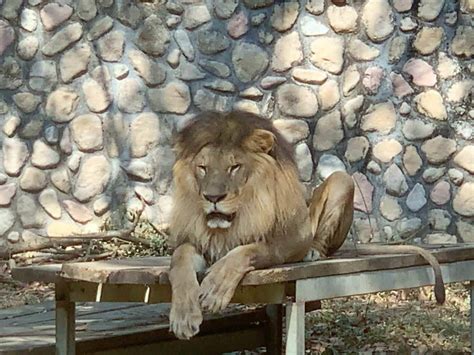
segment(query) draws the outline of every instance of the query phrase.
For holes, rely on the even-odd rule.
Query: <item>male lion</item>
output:
[[[172,303],[170,315],[170,328],[178,338],[188,339],[197,333],[202,320],[202,309],[218,312],[228,305],[239,283],[246,273],[252,270],[289,262],[301,261],[307,256],[312,260],[330,255],[343,244],[352,222],[354,186],[352,178],[348,174],[341,172],[334,173],[315,189],[308,208],[293,157],[292,148],[269,121],[248,113],[235,112],[227,114],[213,113],[202,113],[178,134],[175,147],[177,159],[173,169],[174,181],[174,203],[170,224],[171,244],[175,249],[171,259],[170,278],[172,289]],[[422,255],[433,266],[436,281],[435,294],[439,304],[444,301],[445,291],[439,264],[434,256],[421,248],[414,246],[377,246],[371,245],[357,248],[360,252],[368,254],[391,253],[414,253]],[[196,273],[209,267],[200,285]]]
[[[176,144],[177,159],[173,169],[174,179],[174,207],[171,214],[170,231],[175,249],[171,261],[170,278],[172,289],[172,305],[170,315],[170,328],[178,338],[188,339],[197,333],[202,320],[202,309],[216,312],[224,309],[230,301],[238,284],[246,273],[252,270],[289,262],[301,261],[310,250],[312,255],[326,256],[338,249],[345,239],[353,218],[353,198],[354,188],[352,178],[346,173],[338,172],[331,175],[314,192],[308,209],[293,157],[292,148],[270,122],[249,113],[235,112],[230,114],[210,113],[202,114],[178,134]],[[200,285],[196,276],[196,271],[202,271],[206,265],[211,265]]]

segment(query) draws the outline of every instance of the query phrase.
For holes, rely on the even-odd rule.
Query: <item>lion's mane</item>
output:
[[[274,228],[285,230],[285,224],[294,222],[294,215],[300,211],[304,198],[302,187],[299,181],[291,146],[274,127],[271,122],[249,113],[235,112],[227,114],[215,113],[204,113],[196,117],[177,135],[175,143],[176,161],[173,170],[174,187],[173,196],[174,204],[170,218],[171,246],[176,247],[185,242],[193,243],[211,263],[221,258],[230,250],[240,245],[265,240],[272,237]],[[192,160],[206,145],[229,149],[242,149],[246,140],[251,136],[255,129],[263,129],[272,132],[275,137],[273,148],[268,154],[251,152],[248,148],[243,150],[251,157],[253,171],[240,194],[239,209],[232,226],[227,230],[214,231],[208,228],[204,212],[200,203],[201,198],[191,165]]]

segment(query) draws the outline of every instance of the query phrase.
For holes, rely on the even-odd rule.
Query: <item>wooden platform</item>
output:
[[[312,301],[384,291],[425,286],[434,284],[433,270],[423,258],[417,255],[386,255],[358,256],[354,250],[345,250],[334,258],[313,262],[304,262],[273,267],[248,273],[237,288],[232,302],[248,304],[261,303],[267,304],[265,312],[268,316],[265,330],[267,350],[278,355],[281,351],[281,303],[286,305],[286,325],[287,331],[286,354],[304,354],[305,335],[304,324],[305,303]],[[13,277],[23,281],[35,281],[54,282],[56,286],[56,351],[60,354],[71,354],[80,353],[80,345],[75,346],[75,302],[139,302],[150,304],[171,302],[171,290],[168,277],[169,258],[148,258],[115,260],[57,265],[34,266],[13,269]],[[474,245],[451,245],[445,246],[429,247],[440,263],[445,283],[471,281],[471,295],[474,290]],[[241,334],[240,339],[246,344],[254,344],[255,333]],[[474,308],[474,297],[471,296],[471,315]],[[474,326],[471,326],[471,340],[474,341]],[[193,346],[194,353],[199,353],[198,347]],[[206,335],[203,328],[199,337]],[[184,350],[176,352],[182,354]]]
[[[248,349],[254,349],[265,345],[265,325],[267,317],[262,307],[249,310],[235,307],[219,316],[207,316],[200,335],[188,342],[179,341],[168,331],[169,304],[161,304],[149,305],[141,303],[77,303],[76,308],[76,330],[77,354],[131,353],[138,348],[143,353],[150,351],[166,354],[205,354],[218,353],[242,349],[242,345]],[[9,355],[18,354],[55,354],[55,318],[54,301],[41,304],[0,310],[0,353]]]

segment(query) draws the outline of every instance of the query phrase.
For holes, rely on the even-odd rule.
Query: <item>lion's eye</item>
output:
[[[235,164],[230,167],[229,168],[229,173],[231,173],[231,174],[236,172],[240,169],[241,165],[239,164]]]
[[[205,175],[207,171],[207,167],[203,165],[198,165],[197,167],[200,173],[203,173],[201,174]]]

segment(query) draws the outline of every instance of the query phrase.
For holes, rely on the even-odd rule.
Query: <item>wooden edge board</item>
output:
[[[77,280],[101,283],[124,284],[168,284],[168,266],[169,258],[141,258],[81,263],[67,263],[62,265],[61,273],[58,273],[59,264],[29,267],[13,268],[13,274],[15,278],[24,281],[35,281],[56,282],[62,278],[69,280]],[[319,261],[294,263],[251,272],[246,275],[242,281],[241,285],[255,285],[279,283],[307,278],[346,274],[357,272],[384,269],[390,269],[426,265],[426,261],[421,256],[404,254],[405,255],[388,255],[366,256],[354,258],[343,258],[337,257]],[[432,252],[441,263],[446,263],[474,259],[474,246],[457,246],[438,249]]]

